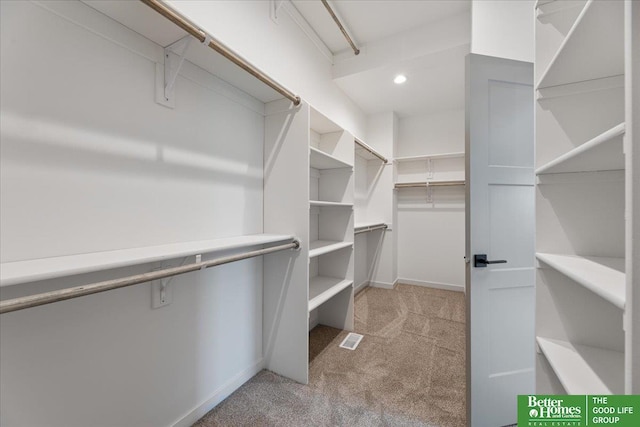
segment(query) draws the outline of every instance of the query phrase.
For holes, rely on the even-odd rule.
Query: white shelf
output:
[[[589,0],[585,6],[545,71],[537,85],[538,89],[624,74],[623,12],[624,2],[618,1],[599,1]]]
[[[463,179],[461,180],[434,180],[415,182],[398,182],[394,183],[394,188],[398,189],[405,188],[420,188],[453,186],[465,186],[467,182]]]
[[[310,201],[310,206],[313,207],[332,207],[349,208],[353,208],[353,204],[351,203],[330,202],[326,201]]]
[[[460,158],[465,158],[465,152],[453,152],[451,153],[447,153],[427,155],[414,156],[400,157],[395,158],[394,161],[400,163],[404,162],[419,161],[434,159]]]
[[[318,240],[310,242],[309,258],[313,258],[322,255],[345,248],[350,247],[354,244],[351,242],[329,241],[321,240]]]
[[[337,278],[321,276],[315,276],[310,279],[309,286],[309,302],[308,309],[310,312],[340,292],[353,284],[353,280],[348,280]]]
[[[350,168],[354,166],[341,160],[314,147],[310,147],[310,167],[317,169],[329,169]]]
[[[537,169],[535,173],[539,175],[544,174],[579,172],[613,170],[621,170],[625,168],[625,162],[623,150],[623,138],[625,131],[625,124],[621,123],[592,139]]]
[[[287,235],[258,234],[251,235],[199,241],[126,249],[38,259],[4,263],[0,264],[0,286],[7,286],[104,270],[195,255],[262,245],[292,240],[293,236]]]
[[[538,344],[567,393],[581,395],[586,394],[597,395],[624,394],[624,354],[620,352],[579,345],[574,345],[565,341],[536,337]]]
[[[624,310],[625,304],[625,287],[624,258],[585,257],[542,253],[536,253],[537,259],[551,267],[620,308]]]

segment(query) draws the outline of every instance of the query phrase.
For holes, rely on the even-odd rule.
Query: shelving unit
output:
[[[409,184],[423,183],[426,188],[428,186],[447,185],[464,183],[464,160],[465,156],[464,152],[455,152],[453,153],[447,153],[399,157],[394,158],[395,170],[395,188],[414,186],[420,186]]]
[[[624,1],[588,0],[582,5],[581,1],[567,2],[568,7],[549,5],[549,14],[539,13],[536,19],[536,72],[539,95],[536,108],[536,156],[537,160],[536,213],[536,238],[538,267],[536,293],[536,332],[538,345],[537,394],[554,394],[552,388],[559,382],[568,394],[614,394],[638,392],[640,373],[633,370],[630,349],[637,347],[631,332],[637,325],[629,326],[633,316],[629,298],[634,294],[629,273],[637,261],[629,252],[630,245],[625,240],[630,237],[632,220],[639,214],[634,212],[625,193],[632,176],[628,168],[631,142],[629,135],[629,112],[625,110],[625,99],[632,95],[623,83],[628,77],[625,73]],[[561,29],[570,28],[563,37]],[[545,370],[545,359],[551,368]]]
[[[557,375],[560,382],[568,394],[592,394],[603,395],[624,393],[624,353],[581,345],[574,345],[565,341],[537,337],[536,341],[554,371]]]
[[[309,262],[308,295],[309,329],[321,324],[347,330],[353,330],[353,285],[354,263],[353,259],[354,185],[353,170],[354,157],[352,146],[354,137],[312,107],[310,111],[309,168]]]

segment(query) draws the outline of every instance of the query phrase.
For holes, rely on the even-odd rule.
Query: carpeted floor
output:
[[[365,336],[355,352],[337,347],[347,333],[320,325],[310,333],[310,380],[308,386],[298,384],[268,371],[262,371],[196,423],[195,427],[232,426],[416,426],[461,427],[465,425],[465,354],[464,297],[461,293],[400,284],[393,290],[369,288],[357,295],[355,304],[356,322],[355,331]]]

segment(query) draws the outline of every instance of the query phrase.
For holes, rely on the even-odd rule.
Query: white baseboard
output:
[[[187,414],[173,424],[173,427],[190,427],[197,421],[241,386],[264,368],[264,359],[261,359],[231,379],[221,386],[205,401],[193,409]]]
[[[397,282],[397,279],[394,283],[380,282],[373,281],[369,282],[369,286],[377,288],[390,289],[394,289]]]
[[[448,283],[430,282],[412,279],[402,278],[398,278],[395,283],[401,283],[411,285],[420,286],[438,289],[454,291],[460,292],[464,292],[465,288],[463,285],[449,284]]]
[[[363,290],[367,287],[370,286],[370,282],[369,281],[365,281],[354,287],[354,294],[356,294]]]

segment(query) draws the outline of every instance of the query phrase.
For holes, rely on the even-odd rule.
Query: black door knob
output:
[[[474,267],[482,268],[487,266],[489,264],[496,264],[507,263],[507,261],[505,260],[487,260],[487,255],[485,254],[477,254],[475,255],[474,256]]]

